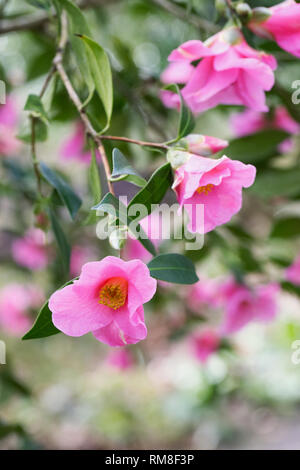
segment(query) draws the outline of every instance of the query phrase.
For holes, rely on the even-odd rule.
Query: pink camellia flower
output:
[[[124,371],[130,369],[134,364],[134,362],[132,356],[129,351],[125,349],[120,349],[122,350],[111,350],[106,359],[106,364],[111,367],[116,369],[119,371]]]
[[[0,290],[0,329],[12,335],[20,335],[26,332],[30,328],[32,321],[29,315],[30,311],[31,310],[39,307],[43,300],[43,296],[40,290],[36,287],[22,285],[13,283],[7,285]]]
[[[45,268],[49,262],[49,258],[47,250],[45,243],[45,236],[44,232],[40,229],[35,228],[28,231],[24,237],[16,239],[12,244],[12,254],[14,261],[20,265],[32,270],[40,270]]]
[[[210,328],[207,328],[191,335],[190,340],[190,344],[194,357],[202,363],[204,364],[208,359],[218,348],[220,344],[220,338],[218,334],[215,330]]]
[[[236,283],[235,281],[231,280],[226,286],[224,291],[225,311],[225,316],[221,331],[224,334],[230,334],[238,331],[250,322],[255,321],[268,323],[275,318],[277,311],[277,305],[276,298],[279,291],[279,285],[275,283],[271,283],[267,285],[261,285],[252,290],[245,285]]]
[[[298,256],[295,260],[293,264],[287,268],[286,273],[286,279],[292,283],[296,285],[300,285],[300,256]]]
[[[269,8],[258,8],[253,10],[253,16],[247,26],[256,34],[260,36],[275,40],[281,48],[294,55],[300,58],[300,30],[299,26],[300,22],[300,4],[292,0],[287,0]]]
[[[280,106],[275,109],[273,115],[269,116],[266,114],[251,110],[246,110],[240,113],[236,113],[231,116],[231,125],[233,130],[237,137],[251,134],[264,129],[281,129],[291,134],[300,134],[300,126],[289,114],[283,106]],[[282,152],[287,152],[291,150],[293,146],[293,141],[289,138],[283,141],[279,146],[279,150]]]
[[[100,261],[87,263],[83,266],[79,279],[73,283],[55,292],[50,298],[49,307],[52,312],[52,320],[55,326],[66,334],[75,337],[91,332],[98,340],[111,346],[123,346],[127,344],[134,344],[145,338],[147,334],[147,330],[144,320],[143,304],[149,301],[156,292],[156,280],[152,278],[146,265],[138,259],[126,262],[116,257],[109,256]]]
[[[210,156],[222,150],[228,146],[228,141],[220,139],[215,137],[197,134],[188,134],[185,138],[180,140],[180,143],[182,143],[186,146],[186,150],[191,153],[202,156]]]
[[[0,155],[9,156],[16,154],[19,150],[21,146],[21,142],[16,138],[17,118],[17,114],[16,107],[14,100],[10,97],[8,97],[6,103],[7,104],[0,105]]]
[[[171,53],[169,59],[173,68],[169,68],[163,73],[162,78],[165,83],[173,83],[178,76],[178,69],[201,59],[198,65],[194,66],[193,73],[181,78],[181,83],[185,84],[181,91],[183,97],[186,103],[194,113],[198,113],[221,104],[234,105],[244,105],[257,111],[267,111],[268,108],[265,103],[265,92],[271,89],[274,83],[274,75],[273,71],[277,65],[276,60],[273,56],[255,50],[248,45],[239,29],[235,27],[229,27],[213,36],[203,43],[198,40],[192,40],[185,43]],[[163,90],[161,96],[165,105],[169,107],[179,107],[179,97],[168,90]]]
[[[251,164],[246,165],[241,162],[236,160],[232,160],[225,156],[216,160],[194,155],[191,155],[187,162],[181,166],[176,171],[176,176],[173,187],[176,193],[181,208],[184,206],[189,215],[189,221],[188,230],[193,233],[197,232],[202,233],[206,233],[227,222],[241,209],[242,201],[242,188],[251,186],[254,181],[256,173],[255,167]],[[201,203],[204,207],[204,224],[197,214],[197,207]]]
[[[63,159],[67,160],[74,159],[82,162],[83,163],[89,163],[91,158],[91,152],[85,150],[85,128],[81,122],[76,122],[73,134],[68,138],[66,140],[62,145],[60,153]],[[97,157],[100,155],[96,152]]]
[[[201,278],[198,282],[190,287],[187,291],[186,300],[188,307],[192,310],[196,312],[202,309],[203,307],[208,306],[216,307],[218,304],[217,296],[218,290],[218,284],[215,279],[205,279]]]

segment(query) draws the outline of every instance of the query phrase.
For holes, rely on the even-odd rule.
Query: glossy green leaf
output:
[[[148,263],[148,267],[150,271],[151,276],[155,278],[160,280],[165,281],[172,283],[183,284],[194,284],[199,280],[197,275],[192,261],[183,255],[177,254],[161,254],[154,258]]]
[[[107,193],[97,206],[92,207],[92,210],[100,210],[111,215],[116,217],[123,225],[128,226],[131,222],[135,222],[133,218],[128,217],[127,212],[127,207],[113,195],[111,193]],[[138,240],[144,247],[147,250],[154,256],[156,255],[156,251],[154,246],[152,242],[148,239],[145,233],[140,225],[135,223],[137,231],[141,236]]]
[[[39,96],[32,94],[30,94],[27,99],[24,109],[25,111],[29,111],[31,115],[37,118],[42,119],[46,124],[48,121],[48,117],[45,110],[42,102]]]
[[[239,160],[245,163],[257,164],[263,162],[271,156],[279,154],[277,148],[279,144],[289,136],[289,134],[280,130],[265,130],[254,134],[245,136],[232,140],[229,145],[225,150],[226,155],[230,158]],[[225,154],[223,150],[221,154]]]
[[[271,234],[270,236],[274,238],[289,238],[296,237],[300,235],[300,218],[298,217],[287,217],[280,219],[276,220],[272,229]]]
[[[122,152],[115,148],[112,155],[113,157],[113,169],[112,174],[110,180],[113,181],[117,181],[126,180],[140,187],[144,187],[147,183],[145,179],[140,176],[130,164]]]
[[[54,335],[61,332],[53,325],[52,320],[52,313],[49,308],[48,303],[48,299],[42,307],[36,319],[34,324],[30,330],[23,336],[22,340],[35,339],[42,338]],[[74,279],[69,281],[61,287],[62,288],[73,283]]]
[[[72,218],[74,219],[81,205],[81,200],[69,185],[54,171],[49,168],[44,162],[39,164],[41,173],[48,183],[56,189],[61,199],[66,206]]]
[[[97,43],[85,35],[80,35],[80,37],[86,47],[87,57],[92,77],[94,81],[97,92],[103,104],[106,114],[107,120],[107,124],[103,131],[107,129],[109,126],[111,118],[113,106],[113,87],[111,67],[108,57],[104,49]]]
[[[153,209],[152,205],[159,204],[162,200],[166,193],[168,189],[172,184],[173,179],[171,166],[170,163],[166,163],[155,171],[147,183],[133,198],[129,203],[128,208],[129,208],[135,204],[142,204],[146,207],[149,216]]]
[[[290,170],[269,169],[262,172],[258,172],[257,177],[253,186],[247,190],[254,193],[263,198],[267,198],[275,196],[284,196],[295,197],[300,195],[300,169],[296,167],[297,168],[289,169]]]
[[[88,180],[93,199],[93,203],[96,204],[101,198],[102,191],[101,190],[101,183],[97,161],[96,157],[95,148],[93,142],[91,142],[91,152],[92,156],[91,161],[88,172]],[[83,225],[88,225],[95,224],[97,220],[97,216],[95,212],[90,211],[83,223]]]
[[[81,74],[87,86],[88,90],[88,96],[84,103],[85,106],[90,100],[92,96],[95,89],[94,79],[93,79],[87,56],[85,47],[78,35],[84,35],[89,36],[91,35],[90,30],[84,15],[78,7],[74,4],[68,0],[59,0],[63,7],[67,12],[68,17],[69,21],[69,38],[76,57],[77,63]]]

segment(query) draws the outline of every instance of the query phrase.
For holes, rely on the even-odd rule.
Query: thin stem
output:
[[[163,143],[156,143],[138,140],[125,137],[118,136],[102,135],[101,138],[103,140],[123,141],[129,143],[138,145],[164,149],[164,150],[169,149],[167,145]]]
[[[34,171],[36,176],[38,193],[42,196],[41,180],[41,176],[36,155],[36,141],[35,130],[36,118],[32,116],[31,117],[31,153]]]

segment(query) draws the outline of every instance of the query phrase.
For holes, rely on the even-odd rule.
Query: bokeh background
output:
[[[225,449],[300,449],[300,365],[292,362],[292,343],[300,338],[300,289],[287,281],[285,271],[300,251],[300,166],[300,136],[293,136],[293,143],[285,153],[278,149],[278,144],[287,137],[282,131],[270,129],[242,140],[236,138],[230,119],[240,108],[220,106],[197,117],[195,132],[231,140],[226,155],[257,166],[258,174],[255,185],[244,193],[243,209],[230,223],[206,235],[203,249],[185,253],[195,262],[200,279],[211,279],[220,284],[230,278],[245,278],[251,285],[276,281],[282,287],[276,299],[277,315],[269,324],[251,322],[238,332],[223,339],[217,350],[204,361],[200,361],[191,348],[190,335],[202,327],[219,325],[225,307],[204,296],[195,307],[190,301],[195,295],[190,288],[161,284],[156,297],[146,306],[147,340],[127,349],[127,357],[112,356],[112,350],[90,335],[73,339],[62,334],[39,340],[21,341],[22,333],[0,321],[0,339],[6,342],[8,364],[0,366],[0,449]],[[167,1],[87,1],[84,10],[95,39],[108,50],[114,74],[114,110],[110,134],[160,142],[175,136],[178,116],[176,111],[166,109],[159,100],[160,75],[166,66],[168,53],[188,39],[205,39],[224,23],[217,17],[213,2],[197,0]],[[0,158],[0,299],[6,286],[10,286],[19,306],[24,304],[16,286],[37,289],[41,300],[27,306],[27,321],[31,324],[44,300],[67,279],[61,267],[61,256],[47,220],[38,219],[35,198],[36,186],[28,143],[21,142],[11,155],[3,153]],[[93,201],[88,185],[88,163],[78,155],[67,159],[62,148],[73,135],[78,117],[58,78],[46,97],[50,119],[47,138],[37,144],[38,158],[64,175],[83,200],[83,205],[74,223],[64,207],[56,206],[58,218],[68,241],[78,255],[73,258],[75,276],[82,262],[98,259],[115,252],[106,241],[97,240],[95,223],[84,224]],[[13,100],[17,116],[14,132],[24,137],[29,116],[23,109],[29,92],[38,94],[55,53],[57,32],[55,20],[50,13],[48,20],[28,29],[0,35],[0,78],[6,82],[8,96]],[[300,111],[291,101],[292,82],[299,79],[299,59],[283,51],[274,43],[252,36],[255,46],[274,53],[279,63],[276,73],[277,87],[267,95],[271,111],[284,104],[296,116]],[[37,242],[47,254],[47,264],[33,269],[17,261],[13,255],[13,244],[39,225],[47,230]],[[35,1],[3,0],[0,4],[0,29],[11,22],[47,14]],[[165,160],[163,154],[131,145],[118,145],[138,171],[146,177]],[[69,47],[67,53],[67,69],[75,87],[84,97],[84,85]],[[104,114],[99,100],[95,96],[88,107],[100,127]],[[183,242],[168,240],[160,245],[161,252],[184,251]],[[115,185],[117,193],[131,195],[136,191],[132,185],[123,182]],[[212,25],[212,31],[195,26],[195,19],[203,18]],[[253,6],[271,6],[279,1],[249,2]],[[106,151],[110,157],[113,146],[107,142]],[[165,200],[173,202],[175,197],[170,191]]]

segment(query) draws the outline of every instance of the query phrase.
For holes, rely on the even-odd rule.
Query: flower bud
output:
[[[236,6],[235,10],[238,15],[243,18],[250,19],[250,18],[252,15],[252,10],[250,6],[246,3],[241,3]]]
[[[198,134],[190,134],[183,139],[178,143],[184,142],[185,147],[189,153],[191,153],[202,156],[209,156],[223,149],[228,146],[228,141],[223,140],[215,137],[202,135]]]
[[[219,14],[223,15],[225,12],[227,8],[227,5],[226,0],[215,0],[215,8]]]
[[[252,15],[251,22],[260,23],[261,23],[267,20],[271,15],[272,14],[268,8],[264,7],[257,7],[252,10]]]

